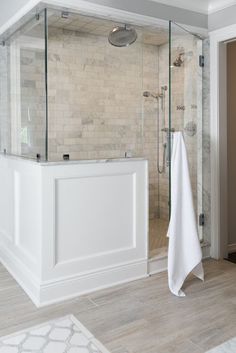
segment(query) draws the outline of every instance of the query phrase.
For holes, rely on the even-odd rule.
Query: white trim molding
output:
[[[157,257],[149,258],[148,265],[148,271],[149,275],[153,275],[164,271],[167,271],[167,267],[168,261],[167,252],[166,255],[161,256]]]
[[[140,279],[148,277],[147,266],[147,260],[133,261],[109,268],[89,273],[85,275],[80,274],[70,277],[65,276],[59,280],[40,282],[38,280],[24,264],[24,263],[14,256],[14,252],[9,252],[7,248],[1,245],[0,248],[0,260],[4,266],[30,298],[37,308],[43,307],[74,298],[78,296],[88,294],[95,291],[108,288]]]
[[[226,85],[225,75],[226,65],[226,46],[224,42],[236,37],[236,25],[232,25],[221,29],[210,32],[210,72],[211,108],[211,118],[210,122],[211,126],[211,218],[212,222],[211,233],[211,258],[219,259],[225,256],[227,252],[227,223],[225,217],[227,210],[227,201],[223,195],[224,189],[222,178],[226,178],[226,174],[224,170],[225,165],[223,165],[225,157],[227,157],[226,143],[225,138],[227,122]]]
[[[219,11],[223,10],[232,6],[236,4],[236,0],[212,0],[209,5],[208,8],[208,14],[212,14]]]
[[[181,9],[195,12],[207,15],[207,14],[211,14],[229,7],[234,5],[236,4],[236,0],[207,0],[209,1],[204,0],[194,1],[195,0],[189,1],[191,0],[149,0],[157,3],[162,4],[169,6],[174,7]]]

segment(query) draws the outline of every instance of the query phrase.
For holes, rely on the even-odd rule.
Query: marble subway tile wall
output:
[[[128,48],[115,48],[109,44],[106,36],[51,27],[49,33],[49,160],[62,160],[63,154],[69,153],[71,159],[123,158],[127,152],[133,157],[140,156],[149,159],[149,179],[150,199],[149,203],[150,219],[158,216],[158,183],[157,162],[157,124],[159,116],[159,104],[156,99],[143,97],[143,91],[159,92],[158,45],[143,44],[140,40]]]
[[[143,147],[142,156],[148,159],[149,163],[149,215],[151,219],[159,216],[158,211],[159,204],[158,199],[158,181],[159,176],[157,170],[157,148],[158,138],[157,131],[159,115],[159,103],[154,97],[143,97]],[[159,89],[159,51],[158,46],[148,45],[143,44],[143,91],[150,91],[148,92],[158,93]]]
[[[196,215],[202,208],[202,201],[201,186],[199,186],[199,179],[201,182],[202,174],[201,167],[202,163],[201,158],[202,148],[201,144],[202,128],[202,121],[199,117],[199,111],[201,114],[201,102],[198,100],[201,95],[201,78],[199,77],[198,54],[198,48],[195,38],[189,35],[177,35],[172,37],[172,49],[171,54],[173,63],[180,53],[185,53],[182,57],[184,61],[183,66],[177,67],[172,64],[171,73],[171,105],[172,110],[171,119],[171,127],[178,131],[183,131],[187,149],[191,181],[196,212]],[[168,90],[170,89],[169,84],[168,70],[169,62],[166,56],[169,51],[169,45],[165,44],[159,47],[159,72],[160,86],[168,84]],[[168,188],[169,184],[168,171],[168,167],[165,172],[160,177],[160,183],[161,187],[160,192],[162,211],[164,214],[166,209],[165,205],[168,204]],[[190,136],[184,131],[188,124],[196,124],[197,132],[194,136]],[[165,118],[162,125],[168,127],[169,112],[168,109],[169,103],[167,98],[165,105]],[[160,145],[161,154],[163,150],[162,145]]]
[[[20,88],[21,126],[21,154],[28,157],[36,158],[36,154],[40,154],[42,159],[45,159],[46,113],[45,86],[45,73],[44,69],[45,61],[45,55],[44,50],[24,48],[20,52],[20,82],[21,90]]]
[[[46,118],[45,92],[44,53],[33,49],[20,49],[20,45],[14,44],[14,51],[11,44],[4,47],[0,47],[0,149],[2,153],[5,149],[8,154],[23,155],[34,159],[38,153],[44,158],[45,156],[45,140]]]
[[[106,37],[69,30],[50,28],[49,33],[49,160],[61,160],[64,153],[69,153],[71,159],[124,158],[127,152],[133,156],[140,156],[142,149],[142,112],[142,82],[143,78],[142,53],[142,45],[139,41],[128,48],[116,48],[109,45]]]
[[[188,154],[196,213],[204,212],[205,216],[205,227],[199,227],[199,232],[205,241],[210,241],[210,232],[211,222],[210,215],[211,189],[210,182],[211,178],[210,161],[210,109],[209,64],[210,60],[209,51],[209,39],[203,40],[203,53],[205,57],[205,65],[203,69],[199,68],[198,63],[198,56],[201,50],[193,38],[185,38],[181,35],[179,39],[176,35],[175,41],[172,42],[172,60],[174,61],[182,47],[187,54],[183,67],[172,68],[172,127],[183,130],[186,125],[190,120],[197,124],[197,134],[194,136],[189,136],[185,133],[185,138]],[[160,85],[165,84],[168,80],[166,74],[169,63],[164,60],[165,54],[168,50],[168,45],[164,45],[159,48],[159,74]],[[193,61],[191,52],[196,55],[196,50],[198,51],[196,60]],[[162,197],[166,197],[163,194],[163,188],[161,188]],[[161,178],[166,179],[166,175],[162,175]],[[162,185],[166,181],[160,181]],[[165,108],[168,110],[168,103]],[[203,79],[201,86],[201,81]]]
[[[167,91],[165,91],[164,109],[160,109],[160,117],[159,124],[160,130],[163,128],[169,128],[169,43],[159,46],[159,83],[160,87],[167,86]],[[160,215],[162,219],[169,220],[169,168],[165,160],[164,167],[164,172],[161,174],[159,174],[159,193]],[[159,165],[163,168],[163,144],[168,142],[167,140],[168,138],[166,133],[160,131],[160,135],[158,143],[159,143]]]
[[[202,75],[203,71],[199,64],[199,57],[202,53],[202,42],[197,38],[188,34],[178,35],[173,40],[172,60],[174,61],[181,51],[184,53],[182,57],[183,61],[183,65],[179,67],[172,66],[172,90],[173,94],[172,113],[172,126],[177,130],[183,131],[187,150],[190,175],[192,187],[194,206],[195,204],[196,219],[198,220],[199,214],[203,212],[203,207],[202,202],[203,198],[202,163],[202,132]],[[200,240],[203,236],[203,228],[199,225],[198,229]],[[196,131],[191,131],[191,127],[196,129]],[[183,82],[183,84],[179,86],[179,82]]]

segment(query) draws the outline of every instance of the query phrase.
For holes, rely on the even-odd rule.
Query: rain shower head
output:
[[[126,25],[124,27],[118,26],[114,28],[113,29],[109,34],[108,39],[109,43],[114,46],[119,47],[126,47],[134,43],[137,39],[137,33],[135,29]]]

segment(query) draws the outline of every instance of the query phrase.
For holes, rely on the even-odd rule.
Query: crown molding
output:
[[[214,4],[210,4],[208,8],[208,14],[212,14],[219,11],[223,10],[234,5],[236,5],[236,0],[219,0]]]
[[[211,14],[222,10],[234,5],[236,5],[236,0],[208,0],[210,1],[202,0],[195,1],[195,0],[189,1],[191,0],[148,0],[150,1],[158,3],[169,6],[180,8],[182,9],[191,11],[204,14]]]
[[[208,5],[207,5],[205,0],[197,0],[199,1],[192,0],[192,2],[189,0],[148,0],[150,1],[164,5],[165,5],[182,9],[207,15],[208,13]]]

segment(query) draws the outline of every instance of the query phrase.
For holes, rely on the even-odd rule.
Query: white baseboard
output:
[[[1,244],[0,249],[0,261],[27,294],[35,305],[37,307],[41,307],[86,294],[102,289],[139,279],[144,278],[148,276],[147,269],[147,261],[145,258],[138,261],[120,265],[93,273],[84,275],[79,274],[71,278],[56,279],[49,282],[41,283],[20,260],[18,257]]]
[[[13,252],[9,251],[2,243],[0,246],[0,261],[16,281],[23,289],[30,298],[34,304],[38,307],[39,303],[39,293],[40,287],[39,282],[30,270],[15,256]]]
[[[140,279],[148,276],[147,269],[147,259],[136,261],[136,262],[118,265],[118,266],[86,275],[78,275],[71,278],[66,278],[54,281],[50,281],[50,283],[42,283],[40,291],[40,302],[38,306],[39,307],[45,306],[65,300],[71,299],[78,296],[83,295],[99,290]]]
[[[148,265],[148,273],[151,275],[159,273],[167,270],[167,256],[160,257],[156,256],[158,257],[154,257],[150,259],[149,258]]]
[[[232,253],[236,252],[236,244],[229,244],[228,247],[228,253]]]
[[[137,261],[120,265],[93,273],[83,274],[79,274],[71,278],[63,278],[41,283],[17,257],[4,246],[0,246],[0,260],[6,268],[21,286],[37,307],[41,307],[86,294],[102,289],[103,289],[146,277],[167,270],[167,256],[153,258],[148,260],[144,259]],[[205,259],[210,257],[210,244],[206,244],[202,246],[203,254],[203,258]],[[236,248],[236,244],[230,246],[230,248],[233,252]]]
[[[167,270],[167,266],[168,260],[167,253],[166,256],[157,256],[149,259],[148,264],[148,273],[151,275],[162,272]],[[210,258],[210,244],[208,243],[202,243],[201,245],[203,257],[201,258],[206,259]]]
[[[203,243],[202,245],[201,243],[202,253],[203,260],[208,259],[212,256],[210,256],[210,251],[211,247],[209,243]]]

